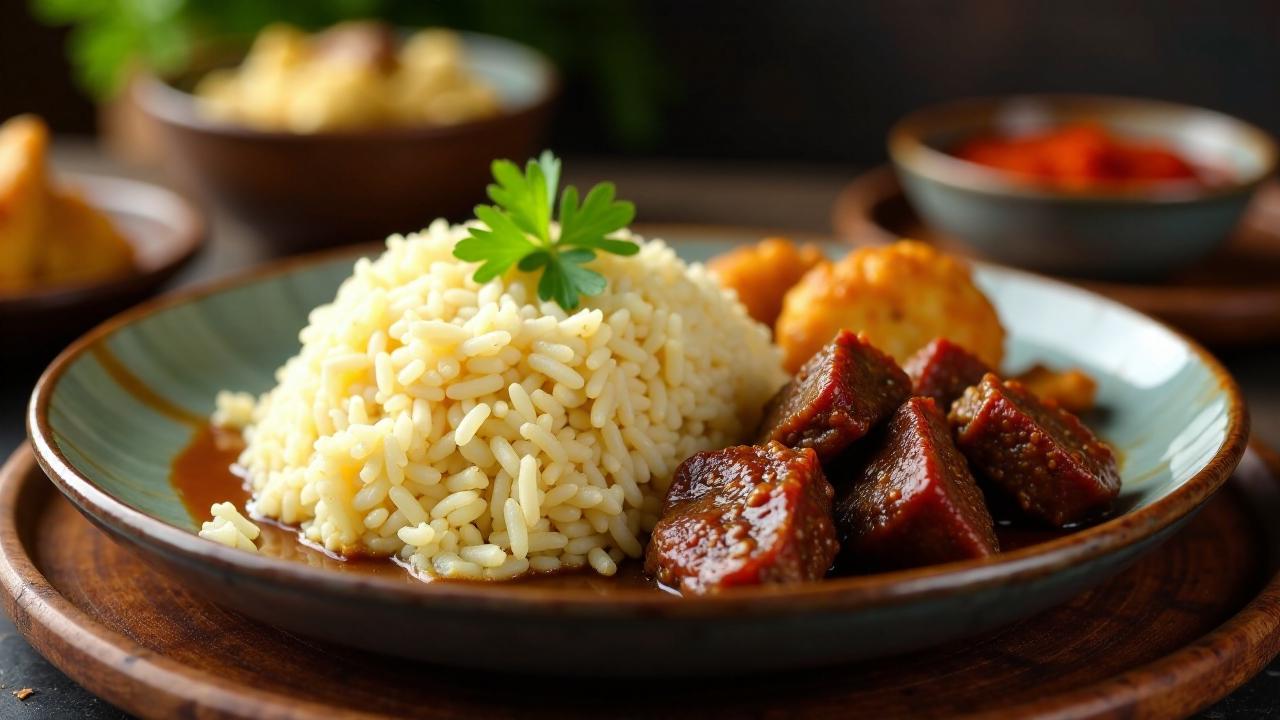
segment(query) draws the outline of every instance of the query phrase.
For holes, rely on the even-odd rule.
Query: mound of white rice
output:
[[[642,248],[634,257],[603,255],[589,265],[608,278],[609,288],[572,313],[536,298],[536,276],[515,272],[482,285],[471,280],[476,266],[454,258],[451,251],[467,230],[438,221],[421,234],[391,237],[381,258],[359,261],[332,303],[315,309],[300,336],[302,350],[277,371],[278,386],[253,403],[234,393],[219,398],[219,421],[244,427],[246,447],[239,460],[253,485],[252,513],[300,526],[307,539],[337,553],[396,556],[422,577],[496,579],[587,564],[608,576],[623,557],[639,557],[676,465],[696,451],[736,444],[755,428],[763,405],[785,380],[778,352],[761,326],[698,265],[686,266],[665,243],[632,237]]]

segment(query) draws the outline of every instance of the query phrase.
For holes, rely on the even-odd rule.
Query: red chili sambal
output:
[[[1140,141],[1115,135],[1097,123],[1081,122],[1031,134],[1013,136],[985,135],[973,138],[961,144],[953,153],[959,158],[1009,172],[1036,182],[1067,189],[1091,189],[1170,181],[1205,182],[1196,168],[1176,152],[1158,141]]]

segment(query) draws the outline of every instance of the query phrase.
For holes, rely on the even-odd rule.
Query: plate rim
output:
[[[204,566],[208,570],[244,577],[301,593],[319,589],[329,594],[366,597],[373,591],[389,602],[429,607],[443,603],[521,613],[538,606],[551,614],[571,610],[624,616],[638,612],[684,617],[710,616],[730,612],[754,614],[791,614],[815,611],[840,611],[938,599],[1038,579],[1136,545],[1192,514],[1225,483],[1247,449],[1250,420],[1239,386],[1218,360],[1195,341],[1158,320],[1096,293],[1050,278],[1002,266],[974,263],[985,270],[1014,275],[1086,296],[1155,324],[1185,344],[1210,372],[1226,397],[1228,422],[1224,442],[1202,468],[1166,496],[1145,507],[1052,541],[988,558],[790,586],[750,587],[713,595],[682,598],[640,589],[619,589],[606,598],[587,590],[496,583],[499,593],[485,583],[408,582],[386,577],[352,576],[281,559],[248,553],[214,543],[125,504],[78,471],[57,445],[49,419],[49,407],[55,387],[68,367],[115,331],[158,312],[230,290],[344,258],[356,259],[385,244],[367,243],[288,258],[148,300],[101,323],[63,350],[39,378],[27,409],[27,431],[39,465],[58,488],[84,515],[134,542]],[[683,229],[756,236],[753,228],[732,225],[702,226],[685,224]]]

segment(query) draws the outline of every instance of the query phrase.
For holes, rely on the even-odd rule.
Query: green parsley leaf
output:
[[[543,251],[535,251],[535,252],[522,258],[518,264],[518,268],[524,272],[533,272],[547,265],[550,261],[551,257],[550,253]]]
[[[580,208],[577,204],[577,190],[571,186],[566,189],[562,197],[560,211],[561,231],[559,240],[561,244],[600,248],[612,253],[629,255],[638,252],[638,246],[627,241],[608,240],[605,236],[626,227],[635,217],[635,208],[631,202],[614,202],[615,192],[613,184],[605,182],[595,186],[586,197]]]
[[[461,260],[483,263],[473,277],[478,282],[486,282],[504,273],[513,265],[537,249],[509,216],[490,206],[477,206],[475,214],[489,228],[471,228],[469,237],[457,242],[453,254]]]
[[[566,310],[572,310],[578,307],[581,295],[597,295],[607,287],[607,282],[602,275],[584,267],[583,264],[595,259],[595,252],[585,249],[573,249],[550,256],[550,260],[546,266],[538,287],[539,297],[545,300],[553,300]]]
[[[497,205],[500,210],[505,212],[513,223],[526,233],[533,235],[545,244],[550,243],[549,228],[551,209],[549,187],[541,165],[534,161],[530,160],[523,175],[514,163],[500,159],[492,164],[491,169],[497,184],[488,185],[487,194]]]
[[[523,172],[509,160],[497,160],[491,165],[495,182],[486,189],[495,206],[478,205],[474,214],[486,226],[469,228],[469,236],[458,243],[453,254],[461,260],[482,263],[473,276],[477,282],[486,282],[516,267],[523,272],[543,272],[537,286],[538,295],[543,301],[553,300],[568,311],[578,307],[581,297],[600,294],[608,286],[605,277],[585,266],[601,252],[625,256],[637,254],[638,244],[609,236],[627,227],[635,217],[635,207],[631,202],[617,200],[613,183],[596,184],[580,203],[577,188],[566,187],[560,197],[558,221],[561,230],[554,239],[551,225],[562,162],[547,150],[536,160],[529,160]]]

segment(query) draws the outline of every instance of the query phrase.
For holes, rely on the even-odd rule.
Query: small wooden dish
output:
[[[79,191],[91,205],[107,214],[119,230],[134,247],[135,267],[127,274],[93,283],[55,287],[19,294],[0,294],[0,326],[4,331],[0,344],[0,357],[34,356],[55,349],[96,324],[152,294],[191,260],[206,240],[206,224],[201,212],[177,194],[158,186],[136,181],[101,176],[64,174],[65,185]]]
[[[1203,342],[1217,346],[1255,345],[1280,340],[1280,183],[1269,182],[1260,189],[1234,236],[1221,248],[1197,266],[1157,283],[1127,283],[1078,280],[1073,282],[1163,320]],[[833,226],[838,235],[858,245],[888,243],[906,237],[936,244],[947,251],[983,260],[979,254],[956,239],[939,234],[925,226],[906,199],[892,168],[885,166],[872,171],[854,180],[841,192],[833,208]]]
[[[1174,717],[1190,714],[1225,696],[1263,668],[1280,650],[1280,539],[1271,521],[1280,510],[1280,456],[1255,444],[1223,491],[1185,528],[1123,573],[1059,607],[995,633],[904,657],[825,669],[771,674],[766,683],[723,679],[688,680],[628,693],[632,681],[562,680],[453,669],[382,657],[301,639],[222,609],[176,579],[160,572],[92,526],[42,475],[25,446],[0,471],[0,583],[8,611],[27,640],[65,673],[112,704],[143,717],[259,718],[520,717],[601,717],[627,715],[704,718],[754,715],[882,717],[1089,718]]]

